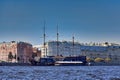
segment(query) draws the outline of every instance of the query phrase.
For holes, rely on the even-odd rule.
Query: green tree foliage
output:
[[[98,58],[100,57],[97,58],[93,61],[98,62],[103,62],[105,60],[102,58]]]
[[[33,53],[32,55],[32,59],[33,58],[37,57],[37,53]]]
[[[93,62],[94,60],[92,58],[88,57],[86,59],[87,62]]]
[[[12,52],[9,52],[8,56],[9,57],[7,58],[12,60],[14,58],[12,54]]]
[[[106,59],[105,57],[105,62],[110,62],[111,60],[108,56]]]

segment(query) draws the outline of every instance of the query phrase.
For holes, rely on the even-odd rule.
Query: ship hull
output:
[[[55,65],[60,66],[82,66],[86,65],[86,56],[76,56],[74,57],[67,57],[62,61],[56,61]]]

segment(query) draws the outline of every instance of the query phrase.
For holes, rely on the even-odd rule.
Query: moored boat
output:
[[[69,57],[65,57],[63,61],[56,61],[55,65],[62,66],[79,66],[86,65],[86,56],[71,56]]]
[[[32,66],[54,66],[55,62],[56,61],[52,58],[47,57],[45,58],[40,58],[37,60],[34,59],[30,61]]]

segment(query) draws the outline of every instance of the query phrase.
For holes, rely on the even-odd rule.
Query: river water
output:
[[[120,80],[120,66],[0,66],[0,80]]]

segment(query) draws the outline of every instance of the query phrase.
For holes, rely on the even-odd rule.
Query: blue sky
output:
[[[43,37],[42,39],[43,34],[43,30],[44,20],[46,21],[46,35],[47,35],[46,39],[47,41],[52,40],[56,40],[56,27],[58,23],[59,28],[60,40],[71,40],[73,33],[75,36],[75,40],[81,42],[87,43],[92,42],[107,42],[105,41],[111,42],[120,43],[120,1],[118,0],[0,0],[0,42],[7,41],[13,41],[11,40],[20,41],[25,41],[29,42],[33,44],[42,44],[43,42]]]

